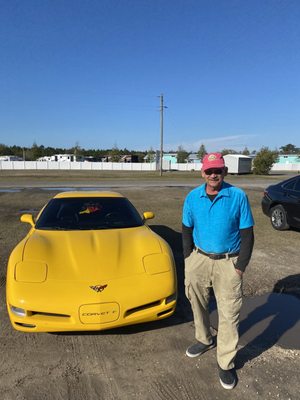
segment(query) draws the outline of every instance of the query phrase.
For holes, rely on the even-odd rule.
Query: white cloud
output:
[[[216,137],[206,138],[202,138],[198,140],[193,142],[189,142],[185,141],[180,143],[170,143],[172,144],[166,143],[164,146],[165,150],[177,150],[178,147],[181,146],[188,151],[198,151],[199,148],[203,143],[208,151],[220,151],[225,148],[231,148],[238,151],[243,150],[246,146],[249,147],[248,143],[250,138],[256,137],[257,135],[243,134],[245,135],[232,135]]]

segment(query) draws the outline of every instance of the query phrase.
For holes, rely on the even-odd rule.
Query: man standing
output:
[[[192,307],[194,318],[196,343],[190,346],[186,351],[186,356],[195,357],[216,346],[210,330],[209,311],[208,307],[211,288],[213,289],[217,304],[219,321],[217,339],[217,355],[220,383],[226,389],[233,389],[237,382],[234,364],[234,360],[237,352],[239,315],[242,302],[242,275],[251,257],[254,241],[253,228],[254,222],[247,196],[242,190],[223,181],[227,173],[223,157],[220,153],[211,153],[204,156],[201,173],[205,183],[190,192],[187,196],[184,203],[182,225],[183,249],[185,261],[185,290]]]

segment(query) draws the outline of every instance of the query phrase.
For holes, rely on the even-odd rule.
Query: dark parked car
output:
[[[300,228],[300,174],[298,176],[288,179],[277,184],[269,186],[265,191],[262,201],[262,209],[265,214],[270,217],[271,223],[274,228],[278,230],[285,230],[290,227]]]

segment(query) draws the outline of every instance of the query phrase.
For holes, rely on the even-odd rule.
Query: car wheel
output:
[[[287,223],[287,219],[285,210],[283,206],[281,205],[277,205],[271,209],[270,220],[271,218],[271,223],[274,229],[279,230],[285,230],[289,228],[289,224]]]

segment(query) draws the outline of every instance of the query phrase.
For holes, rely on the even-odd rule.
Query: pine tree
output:
[[[200,146],[200,147],[197,154],[198,154],[198,157],[201,162],[202,160],[207,153],[206,149],[203,143]]]

